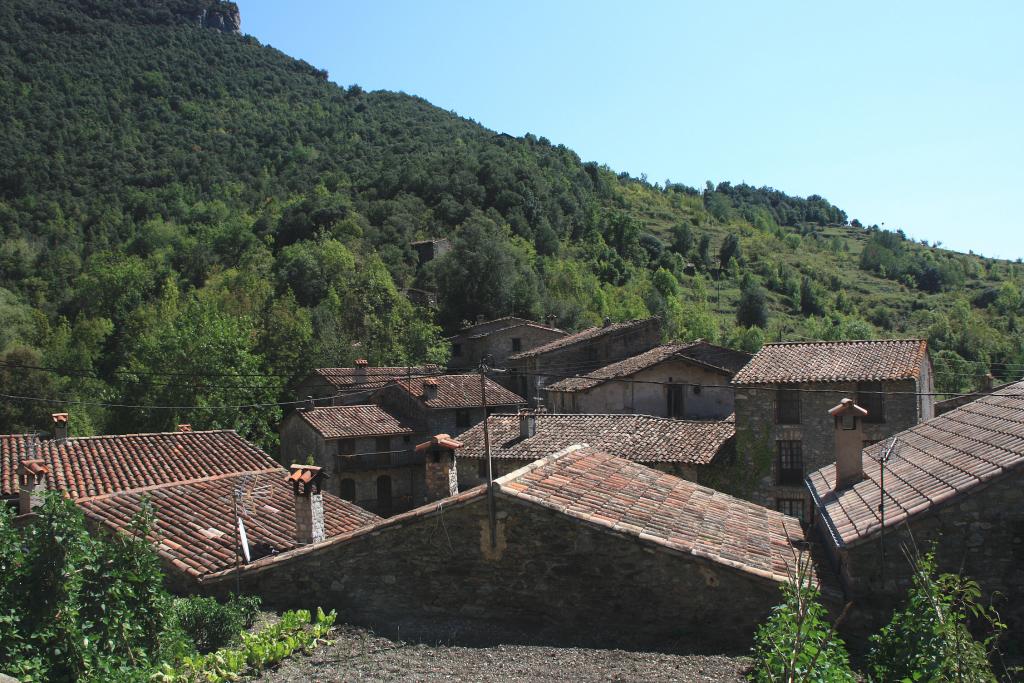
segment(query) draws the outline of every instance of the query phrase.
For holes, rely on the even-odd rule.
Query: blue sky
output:
[[[583,158],[659,182],[669,179],[700,187],[707,180],[772,186],[794,195],[820,194],[866,223],[879,223],[952,248],[1008,258],[1024,257],[1024,75],[1024,3],[870,2],[847,3],[581,2],[429,2],[240,0],[244,32],[328,71],[335,83],[412,93],[495,130],[516,135],[531,132],[572,148]]]

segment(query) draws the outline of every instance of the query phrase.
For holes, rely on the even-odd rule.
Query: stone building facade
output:
[[[550,411],[560,413],[630,413],[691,420],[724,419],[733,412],[733,389],[730,383],[734,374],[750,360],[751,355],[698,340],[690,343],[665,344],[617,363],[586,373],[584,377],[575,377],[561,380],[546,387],[546,405]]]
[[[615,323],[607,322],[603,327],[594,327],[566,336],[530,350],[510,355],[507,359],[508,374],[503,376],[501,381],[509,388],[525,398],[533,405],[544,403],[544,388],[562,379],[589,372],[649,350],[659,344],[661,336],[661,322],[658,317],[645,319]]]
[[[905,553],[906,548],[935,549],[939,571],[958,573],[977,581],[984,594],[983,601],[991,600],[1009,629],[1005,642],[1024,642],[1024,405],[1024,383],[1015,383],[897,434],[884,469],[885,507],[882,511],[882,456],[889,444],[875,444],[855,454],[861,474],[846,485],[836,484],[836,466],[825,466],[808,476],[807,488],[815,504],[813,532],[830,559],[846,595],[858,607],[849,616],[847,627],[857,638],[870,634],[889,619],[894,605],[899,604],[911,582],[911,569]]]
[[[524,351],[528,351],[568,335],[567,333],[555,327],[516,317],[507,317],[491,321],[481,322],[463,329],[457,334],[450,338],[452,353],[449,363],[450,370],[476,369],[484,358],[488,356],[492,367],[502,368],[506,366],[508,356]]]
[[[881,441],[934,415],[932,368],[924,340],[887,340],[864,342],[824,342],[768,344],[734,377],[737,456],[749,462],[757,476],[745,498],[807,520],[810,516],[810,501],[803,483],[806,474],[835,461],[833,423],[828,411],[845,398],[851,398],[870,412],[863,425],[864,445]]]
[[[311,606],[338,609],[347,620],[411,638],[443,639],[466,643],[520,642],[745,652],[755,628],[777,602],[792,544],[801,544],[804,535],[794,519],[625,461],[584,449],[522,470],[496,482],[494,523],[488,512],[487,490],[482,486],[340,538],[247,565],[239,573],[242,591],[262,595],[266,606],[277,608]],[[235,574],[226,572],[205,578],[198,588],[213,593],[231,591]],[[662,530],[643,510],[652,508],[631,496],[658,495]],[[552,487],[579,504],[568,510],[545,496]],[[730,516],[733,538],[721,538],[719,513]],[[604,500],[612,505],[603,517],[588,500]],[[701,507],[703,514],[688,511],[690,505]]]
[[[423,504],[427,500],[423,474],[423,456],[415,452],[415,446],[426,437],[421,426],[395,416],[374,405],[352,406],[333,406],[299,410],[287,416],[279,428],[282,458],[286,462],[305,462],[310,458],[330,476],[323,486],[330,492],[367,510],[385,517]]]

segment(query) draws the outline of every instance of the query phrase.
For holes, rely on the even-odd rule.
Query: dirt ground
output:
[[[292,657],[255,680],[265,683],[278,683],[308,681],[396,681],[407,682],[432,681],[631,681],[738,682],[744,680],[742,673],[750,661],[741,657],[664,654],[660,653],[512,645],[478,648],[401,642],[382,637],[364,629],[341,624],[332,634],[333,644],[319,647],[311,654]]]

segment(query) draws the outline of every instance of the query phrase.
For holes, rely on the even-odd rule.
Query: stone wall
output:
[[[787,387],[809,390],[799,392],[800,422],[792,425],[776,424],[775,415],[776,386],[735,386],[735,403],[738,451],[740,458],[758,467],[757,480],[748,491],[733,493],[776,510],[779,499],[801,500],[805,518],[810,515],[810,501],[802,480],[786,485],[777,484],[777,442],[781,440],[801,442],[804,475],[834,462],[834,420],[827,412],[844,398],[856,398],[856,382],[843,383],[787,385]],[[882,383],[885,395],[885,423],[863,423],[864,441],[879,441],[911,427],[919,422],[921,406],[915,380]]]
[[[1017,473],[961,497],[955,503],[941,506],[914,518],[909,525],[900,525],[885,532],[884,539],[884,564],[882,560],[882,537],[878,535],[848,549],[837,550],[832,542],[822,544],[832,550],[832,559],[846,589],[858,608],[851,616],[847,628],[854,636],[863,638],[889,620],[893,607],[901,603],[910,584],[911,572],[905,549],[917,547],[923,553],[934,545],[940,570],[955,573],[960,572],[979,583],[986,602],[994,596],[996,609],[1010,629],[1005,642],[1024,643],[1024,489],[1024,473]],[[816,520],[816,531],[820,538],[829,538],[823,532],[820,520]]]
[[[547,405],[554,413],[641,414],[670,418],[668,410],[668,383],[682,383],[682,419],[723,419],[733,412],[733,389],[730,384],[730,377],[680,360],[670,360],[629,376],[627,381],[612,381],[604,382],[586,391],[572,392],[547,392]]]
[[[338,539],[252,564],[241,571],[242,591],[259,594],[269,608],[323,607],[337,609],[343,621],[365,625],[406,638],[469,643],[521,642],[725,651],[746,651],[756,626],[780,598],[776,582],[666,549],[631,536],[597,528],[548,509],[497,494],[497,541],[491,546],[485,491],[478,489],[405,515],[348,539]],[[204,586],[206,591],[227,592],[235,585],[232,574]]]
[[[508,355],[530,350],[554,340],[563,337],[565,333],[527,325],[521,325],[492,332],[479,338],[474,338],[470,335],[457,335],[451,339],[453,346],[459,344],[460,355],[455,355],[454,350],[449,365],[449,369],[458,369],[477,368],[482,358],[489,353],[493,358],[493,367],[506,367]],[[513,350],[513,339],[519,339],[520,347],[518,352]]]

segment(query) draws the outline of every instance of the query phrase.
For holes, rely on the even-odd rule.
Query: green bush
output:
[[[145,539],[153,521],[148,505],[133,522],[129,533],[88,535],[81,511],[70,501],[57,494],[48,494],[34,521],[18,533],[12,527],[10,513],[0,508],[0,670],[23,680],[67,681],[80,680],[133,680],[144,676],[145,671],[160,662],[168,645],[165,620],[172,600],[164,588],[158,557]]]
[[[850,668],[845,646],[826,619],[826,611],[819,601],[820,594],[810,570],[811,559],[807,555],[799,557],[797,573],[793,580],[782,586],[784,601],[774,609],[767,622],[760,626],[756,634],[754,652],[755,666],[748,679],[759,683],[788,683],[798,681],[810,683],[838,683],[857,680]]]
[[[871,674],[879,681],[954,681],[969,683],[996,682],[988,656],[1004,627],[993,610],[978,603],[981,592],[977,583],[956,574],[937,574],[933,553],[929,553],[914,562],[913,584],[909,592],[906,606],[894,614],[890,623],[871,639],[869,661]],[[982,642],[976,641],[967,626],[972,619],[990,633]]]
[[[173,622],[192,643],[199,653],[208,653],[239,641],[241,632],[253,625],[260,608],[260,599],[255,596],[232,597],[227,603],[221,603],[211,597],[191,597],[175,600],[173,611]]]

